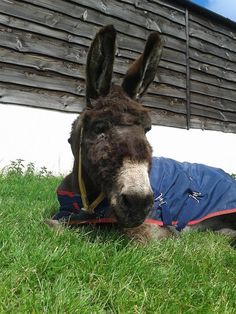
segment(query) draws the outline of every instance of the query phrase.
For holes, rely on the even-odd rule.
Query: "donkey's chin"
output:
[[[121,216],[114,211],[114,213],[118,223],[121,227],[128,228],[138,227],[140,225],[144,222],[146,217],[143,218],[131,217],[129,215],[125,216]]]
[[[133,221],[124,221],[126,222],[122,221],[124,220],[120,221],[117,219],[119,224],[122,228],[134,228],[139,226],[142,225],[145,220],[145,219],[137,221],[131,220]]]

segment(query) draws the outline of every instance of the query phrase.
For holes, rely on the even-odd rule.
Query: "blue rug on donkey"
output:
[[[183,163],[167,158],[159,157],[154,157],[152,161],[152,165],[149,177],[154,194],[154,205],[146,219],[145,222],[151,224],[156,224],[161,226],[168,225],[174,225],[180,232],[185,226],[196,224],[211,217],[228,214],[236,212],[236,180],[222,170],[201,164],[182,162]],[[104,199],[95,210],[93,214],[89,214],[82,210],[82,201],[79,194],[75,194],[69,191],[57,190],[58,199],[60,204],[60,208],[58,213],[52,219],[61,220],[70,225],[76,225],[88,223],[117,223],[111,210],[109,207],[108,200]]]

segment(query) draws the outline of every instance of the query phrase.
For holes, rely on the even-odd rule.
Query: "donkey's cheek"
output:
[[[109,159],[109,146],[108,146],[106,141],[100,141],[98,142],[96,144],[96,142],[91,145],[90,146],[87,153],[87,156],[92,164],[94,165],[98,165],[101,161],[101,160],[105,160]]]

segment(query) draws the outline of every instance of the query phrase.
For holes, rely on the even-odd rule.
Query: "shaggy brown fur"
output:
[[[93,110],[85,110],[79,118],[73,123],[70,141],[75,159],[74,168],[75,174],[78,163],[78,154],[81,124],[84,128],[83,134],[82,151],[83,167],[85,174],[85,178],[89,177],[96,187],[107,192],[112,184],[113,180],[122,164],[124,157],[134,161],[141,161],[146,160],[150,165],[151,161],[151,148],[145,137],[145,132],[151,129],[151,122],[148,111],[125,95],[120,87],[114,86],[108,96],[104,98],[100,98],[93,104]],[[118,131],[122,128],[122,132]]]
[[[154,78],[161,55],[163,42],[159,34],[154,32],[149,36],[143,53],[130,68],[125,77],[122,87],[111,85],[112,68],[114,60],[116,31],[111,25],[101,29],[93,41],[88,55],[86,72],[87,78],[87,107],[73,124],[69,141],[75,159],[72,173],[64,179],[59,188],[77,193],[79,192],[77,173],[78,169],[79,147],[82,147],[82,172],[88,194],[88,198],[91,203],[102,190],[109,200],[116,184],[117,177],[125,159],[135,163],[144,163],[151,166],[151,158],[152,150],[146,138],[146,132],[151,129],[151,120],[147,110],[135,101],[148,87]],[[120,196],[119,208],[113,208],[121,225],[125,222],[127,227],[134,226],[138,227],[123,229],[128,235],[142,243],[146,242],[151,238],[159,239],[170,234],[167,230],[162,229],[157,226],[141,225],[147,214],[147,206],[151,207],[153,201],[152,193],[138,198],[139,206],[135,206],[137,202],[134,197],[129,199],[125,196]],[[138,211],[130,216],[131,207],[138,207]],[[80,133],[83,126],[83,138],[80,144]],[[126,217],[123,222],[121,217]]]

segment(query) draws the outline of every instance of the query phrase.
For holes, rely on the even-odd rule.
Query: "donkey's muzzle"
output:
[[[118,220],[123,226],[130,227],[135,227],[143,223],[153,205],[153,193],[149,193],[147,194],[141,195],[137,193],[128,193],[124,194],[125,193],[121,194],[120,204],[122,209],[122,213],[119,218],[119,214],[118,216]]]
[[[136,194],[132,193],[134,194],[123,194],[121,195],[123,206],[127,208],[130,212],[135,213],[145,211],[151,207],[153,203],[153,194],[142,195]],[[148,213],[147,211],[146,214]]]

